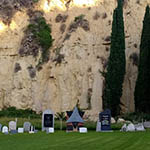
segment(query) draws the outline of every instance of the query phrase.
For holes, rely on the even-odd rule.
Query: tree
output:
[[[119,114],[120,112],[120,98],[122,95],[122,85],[124,80],[125,70],[126,61],[125,58],[125,37],[124,30],[123,11],[123,2],[122,0],[118,0],[118,5],[116,9],[114,10],[112,27],[111,40],[110,56],[109,57],[107,70],[105,80],[105,87],[103,96],[103,100],[104,108],[109,108],[112,112],[112,116],[115,116]]]
[[[136,112],[150,113],[150,108],[149,110],[150,104],[150,9],[147,5],[145,15],[143,23],[143,29],[141,38],[140,51],[138,70],[138,75],[136,83],[135,92],[134,94],[135,98],[135,106]]]

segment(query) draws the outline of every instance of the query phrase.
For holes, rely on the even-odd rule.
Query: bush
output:
[[[127,113],[121,116],[123,118],[126,120],[128,120],[132,122],[135,122],[133,121],[138,122],[142,122],[142,120],[145,121],[145,120],[149,120],[150,122],[150,114],[141,113],[137,113],[135,112],[133,113]]]
[[[52,45],[53,41],[51,34],[51,29],[47,23],[46,22],[45,18],[43,17],[40,17],[36,18],[33,22],[33,23],[28,26],[29,31],[33,33],[34,37],[34,39],[38,42],[42,49],[41,63],[47,62],[49,58],[49,49]]]
[[[39,118],[42,116],[40,114],[36,114],[36,112],[30,109],[24,109],[26,110],[21,109],[17,109],[14,107],[8,107],[10,108],[6,108],[1,111],[0,112],[0,117],[14,117],[29,118]]]

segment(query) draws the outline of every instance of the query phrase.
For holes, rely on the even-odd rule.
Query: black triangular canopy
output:
[[[72,114],[68,120],[67,119],[67,123],[78,122],[79,123],[83,123],[84,121],[79,114],[77,107],[76,106]]]

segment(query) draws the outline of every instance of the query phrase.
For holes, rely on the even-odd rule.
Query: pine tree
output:
[[[112,114],[112,116],[115,116],[119,114],[120,112],[120,98],[122,95],[122,85],[124,80],[125,70],[125,62],[126,64],[125,55],[125,37],[124,30],[123,11],[123,2],[122,0],[118,0],[118,7],[114,10],[112,27],[111,42],[110,55],[109,57],[107,71],[105,79],[105,88],[103,98],[103,103],[105,104],[104,108],[108,108],[111,110]]]
[[[134,97],[135,95],[135,107],[137,112],[150,113],[150,9],[147,5],[145,15],[143,23],[143,29],[141,38],[140,51],[140,56],[138,70],[138,75],[135,90]]]

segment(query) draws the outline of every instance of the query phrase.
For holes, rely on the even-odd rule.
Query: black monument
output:
[[[42,131],[45,131],[49,129],[50,128],[54,128],[54,113],[49,109],[47,110],[45,110],[42,115]]]
[[[104,110],[106,111],[100,113],[99,115],[99,119],[101,123],[101,131],[111,131],[112,130],[111,127],[111,111],[108,109]]]
[[[44,127],[53,127],[53,114],[44,114]]]

